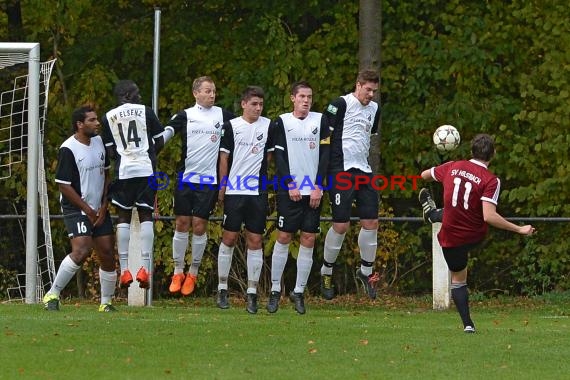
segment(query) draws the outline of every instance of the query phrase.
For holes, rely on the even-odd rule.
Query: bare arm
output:
[[[110,183],[110,178],[109,169],[105,169],[105,180],[104,189],[101,201],[101,206],[99,210],[97,210],[97,219],[94,224],[94,226],[98,226],[102,224],[106,216],[108,205],[108,201],[107,197],[108,187]]]
[[[422,179],[429,182],[433,181],[434,179],[431,174],[431,169],[425,169],[421,174]]]
[[[497,228],[506,230],[524,235],[532,235],[536,231],[535,228],[530,225],[519,226],[512,223],[503,218],[496,210],[496,205],[490,202],[482,201],[483,215],[485,222]]]
[[[219,158],[219,166],[218,170],[219,176],[219,182],[220,186],[219,187],[218,200],[221,204],[224,199],[228,177],[227,179],[228,171],[229,154],[225,152],[221,151]]]

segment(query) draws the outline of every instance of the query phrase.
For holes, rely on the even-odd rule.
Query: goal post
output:
[[[36,293],[38,268],[37,265],[37,243],[38,221],[38,183],[37,179],[39,151],[39,94],[40,72],[40,43],[0,43],[0,53],[14,53],[27,55],[29,79],[28,86],[27,118],[28,122],[27,177],[26,227],[26,250],[25,303],[37,303]],[[5,66],[2,61],[0,67]]]
[[[18,299],[27,303],[36,303],[43,297],[45,285],[50,285],[55,275],[47,188],[43,151],[43,129],[46,117],[49,94],[49,82],[55,59],[40,63],[40,43],[6,43],[0,42],[0,76],[2,88],[0,90],[0,180],[13,176],[13,167],[20,164],[26,165],[26,201],[25,216],[26,222],[24,243],[25,257],[25,272],[16,276],[18,286],[7,289],[9,300]],[[42,219],[43,238],[40,243],[39,217]],[[24,278],[23,285],[18,278]],[[20,297],[11,297],[14,293]]]

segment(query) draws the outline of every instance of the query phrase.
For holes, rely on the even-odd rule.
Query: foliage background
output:
[[[570,47],[567,4],[557,0],[494,2],[424,0],[382,1],[381,91],[382,125],[380,144],[371,153],[380,156],[379,174],[413,175],[430,166],[469,155],[469,141],[477,132],[489,133],[496,138],[498,155],[490,167],[503,180],[499,211],[505,216],[553,217],[570,215],[568,182]],[[113,104],[112,88],[117,79],[131,78],[139,84],[145,103],[151,104],[154,6],[162,8],[159,118],[165,123],[176,111],[192,105],[191,81],[199,75],[211,75],[217,83],[219,105],[239,112],[237,100],[242,89],[249,84],[261,85],[266,91],[265,116],[272,117],[289,110],[288,87],[293,80],[307,79],[315,86],[315,110],[321,110],[330,99],[351,91],[358,68],[358,1],[254,1],[250,0],[166,1],[9,0],[0,6],[0,38],[5,41],[41,42],[43,59],[58,58],[52,81],[45,144],[49,175],[53,178],[57,149],[70,132],[68,117],[74,108],[86,102],[97,106],[100,118]],[[483,247],[471,257],[470,286],[482,294],[497,293],[531,294],[569,288],[568,223],[536,223],[540,234],[528,239],[492,229]],[[430,228],[426,225],[381,223],[377,263],[386,291],[405,293],[429,292],[431,288]],[[172,268],[170,257],[172,226],[168,220],[156,222],[157,293],[163,294]],[[348,236],[337,268],[336,284],[341,292],[353,292],[358,254],[355,225]],[[382,216],[419,216],[416,194],[409,185],[405,191],[382,192]],[[10,179],[1,183],[4,214],[25,210],[25,165]],[[209,295],[216,285],[215,259],[221,230],[218,223],[211,224],[199,291]],[[463,144],[449,155],[441,156],[432,148],[431,133],[440,124],[454,124],[462,134]],[[13,271],[22,261],[23,245],[8,237],[17,228],[3,223],[1,266]],[[180,141],[174,138],[159,158],[160,169],[170,174],[175,171]],[[62,221],[52,222],[57,260],[61,260],[69,248]],[[323,242],[318,240],[310,292],[316,292]],[[171,192],[159,193],[161,215],[172,215]],[[235,283],[243,287],[243,248],[238,249]],[[59,213],[57,188],[51,180],[51,213]],[[275,238],[273,224],[269,222],[265,251],[268,256]],[[85,264],[88,280],[96,277],[92,260]],[[441,197],[441,186],[430,185],[438,201]],[[285,281],[289,286],[294,279],[288,270]],[[330,226],[323,221],[324,232]]]

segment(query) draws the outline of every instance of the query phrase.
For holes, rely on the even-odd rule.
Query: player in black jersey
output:
[[[377,133],[380,112],[378,104],[372,100],[379,86],[379,76],[374,70],[364,70],[359,72],[353,92],[333,100],[323,113],[331,130],[330,147],[331,153],[328,174],[332,181],[329,194],[332,208],[333,224],[327,233],[324,245],[324,261],[321,270],[321,293],[325,299],[334,299],[334,289],[332,285],[332,275],[333,267],[341,248],[346,232],[349,228],[352,205],[355,201],[360,219],[361,228],[358,238],[358,243],[360,250],[361,264],[356,273],[357,277],[365,286],[369,297],[373,300],[376,296],[376,283],[379,279],[378,274],[373,272],[373,265],[376,258],[379,199],[377,192],[371,187],[372,170],[368,161],[370,145],[370,136]],[[340,175],[343,179],[342,187],[336,180]],[[351,181],[352,185],[346,189],[346,180]]]
[[[115,245],[112,222],[107,207],[107,188],[109,181],[109,160],[105,153],[105,148],[100,136],[96,135],[100,125],[95,110],[88,105],[74,110],[72,117],[73,135],[60,146],[55,179],[61,193],[60,199],[65,223],[71,242],[71,253],[64,258],[58,270],[51,288],[42,300],[47,310],[59,310],[59,295],[95,247],[100,265],[99,274],[100,278],[101,296],[99,311],[106,312],[117,311],[112,304],[117,278],[115,256]]]

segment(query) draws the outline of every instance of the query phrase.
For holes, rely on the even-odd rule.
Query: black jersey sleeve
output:
[[[324,186],[324,179],[328,171],[329,158],[330,154],[330,136],[331,132],[326,119],[323,114],[321,118],[320,132],[319,151],[319,164],[317,173],[316,184],[320,186]]]
[[[158,118],[153,109],[145,105],[145,115],[147,124],[147,128],[149,135],[152,139],[158,138],[164,132],[164,128]]]
[[[373,125],[370,133],[374,135],[379,133],[379,124],[381,112],[380,106],[378,104],[378,107],[374,117],[374,120]]]
[[[234,151],[234,139],[233,130],[230,120],[222,125],[222,137],[220,143],[220,151],[230,154]]]
[[[187,123],[187,115],[185,111],[181,111],[177,113],[171,118],[166,126],[172,128],[174,131],[174,133],[178,133],[184,129],[186,127]]]
[[[105,146],[114,146],[115,144],[110,128],[110,127],[106,114],[102,119],[101,137]]]
[[[222,109],[223,123],[227,122],[237,117],[236,116],[236,115],[230,111],[226,110],[227,109]]]
[[[328,105],[323,113],[323,117],[326,119],[325,121],[331,133],[335,133],[334,130],[337,133],[342,132],[342,129],[346,112],[347,106],[345,99],[341,97],[334,100]]]
[[[272,128],[274,131],[274,150],[276,170],[277,175],[281,181],[283,179],[284,183],[287,184],[293,181],[291,177],[288,155],[287,144],[284,127],[283,120],[279,116],[272,124]]]
[[[68,184],[72,184],[78,180],[78,170],[73,152],[69,148],[65,147],[60,147],[58,154],[58,160],[56,170],[55,181],[59,183]]]

